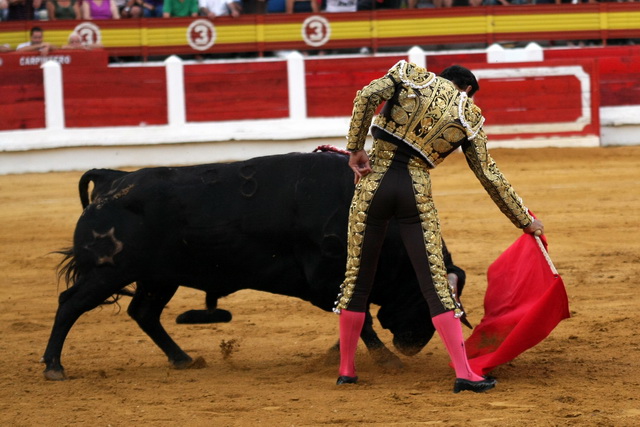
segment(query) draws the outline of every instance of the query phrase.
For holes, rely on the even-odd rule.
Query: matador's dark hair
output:
[[[466,88],[467,86],[471,86],[471,90],[468,94],[469,97],[472,97],[480,88],[477,80],[474,74],[468,69],[459,65],[452,65],[441,72],[440,76],[452,82],[460,88]]]

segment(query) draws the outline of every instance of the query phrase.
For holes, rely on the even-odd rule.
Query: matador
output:
[[[455,370],[454,392],[466,391],[483,392],[496,386],[496,378],[479,376],[469,367],[460,321],[465,312],[452,294],[443,260],[442,239],[437,211],[432,198],[430,171],[460,147],[469,166],[492,199],[513,224],[528,233],[543,233],[543,223],[532,216],[487,151],[487,138],[483,129],[484,119],[480,109],[460,86],[460,81],[477,83],[475,76],[468,69],[458,66],[447,68],[446,79],[403,59],[390,69],[387,74],[364,87],[356,94],[347,140],[347,149],[350,153],[349,165],[354,170],[356,186],[349,213],[348,234],[348,253],[345,277],[334,310],[340,317],[340,366],[337,384],[356,383],[355,352],[384,237],[390,219],[395,217],[400,227],[402,238],[417,276],[422,293],[428,304],[432,321],[448,352]],[[368,153],[364,148],[370,127],[374,145]],[[376,111],[383,102],[382,110],[376,116]]]

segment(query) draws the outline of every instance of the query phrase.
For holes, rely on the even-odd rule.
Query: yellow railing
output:
[[[13,48],[28,38],[30,28],[36,25],[45,29],[45,39],[56,45],[65,44],[69,32],[78,30],[87,42],[99,42],[113,55],[146,57],[157,55],[182,54],[206,54],[251,52],[262,56],[267,52],[286,49],[307,50],[353,49],[367,47],[374,51],[388,47],[473,44],[487,45],[497,42],[580,40],[597,40],[606,45],[610,40],[640,38],[640,2],[568,5],[538,5],[503,7],[479,7],[428,9],[407,9],[346,13],[244,15],[238,18],[222,17],[212,21],[200,18],[140,19],[128,19],[109,21],[33,21],[0,23],[0,44],[8,44]]]

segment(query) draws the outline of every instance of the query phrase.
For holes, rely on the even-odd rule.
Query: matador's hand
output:
[[[544,234],[544,227],[543,223],[539,220],[538,219],[534,219],[534,221],[522,231],[526,232],[524,233],[539,235],[537,236]]]
[[[370,173],[372,170],[370,165],[368,156],[365,150],[361,150],[350,153],[349,164],[355,175],[354,182],[356,185],[360,179]]]

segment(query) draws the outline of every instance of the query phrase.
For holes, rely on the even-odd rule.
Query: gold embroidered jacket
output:
[[[520,198],[500,171],[486,149],[487,137],[482,128],[484,120],[481,111],[464,92],[460,93],[452,83],[414,64],[402,60],[392,67],[386,75],[373,81],[356,94],[347,140],[347,150],[352,151],[363,150],[372,121],[377,135],[386,134],[389,141],[400,140],[414,148],[432,169],[443,161],[446,156],[461,146],[469,165],[485,189],[503,213],[519,228],[525,228],[534,221]],[[378,106],[386,101],[380,113],[374,118]]]

